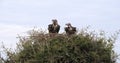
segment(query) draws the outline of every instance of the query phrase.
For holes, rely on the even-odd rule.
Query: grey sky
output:
[[[17,41],[16,38],[17,34],[22,34],[28,30],[34,27],[35,26],[39,28],[43,28],[47,29],[47,25],[50,23],[53,18],[56,18],[61,26],[61,30],[63,30],[64,26],[65,23],[70,22],[75,26],[79,28],[85,27],[88,25],[92,26],[92,28],[96,30],[100,30],[102,29],[108,32],[112,33],[119,29],[120,25],[120,0],[0,0],[0,27],[1,31],[0,32],[1,36],[0,37],[0,41],[2,41],[6,43],[7,44],[11,44],[13,45]],[[117,45],[116,51],[117,50],[120,54],[120,50],[118,50],[118,46],[119,48],[120,46]],[[117,44],[120,44],[118,41]],[[5,35],[6,33],[6,36],[2,36]],[[119,37],[118,39],[120,39]]]
[[[63,26],[65,25],[62,23],[71,22],[79,27],[81,26],[79,25],[91,25],[97,27],[98,25],[102,27],[103,28],[111,28],[116,29],[113,27],[118,27],[120,23],[118,23],[120,19],[119,16],[120,18],[120,3],[119,5],[120,1],[118,0],[85,0],[58,0],[43,0],[45,1],[37,0],[1,0],[0,5],[0,19],[1,23],[15,24],[22,25],[37,26],[41,27],[46,26],[46,24],[50,23],[50,21],[53,17],[54,18],[58,19],[59,23]],[[117,26],[114,26],[115,25]]]

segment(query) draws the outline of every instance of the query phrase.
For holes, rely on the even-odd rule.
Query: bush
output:
[[[113,61],[115,54],[113,50],[113,43],[115,42],[115,38],[108,38],[107,40],[105,36],[104,38],[104,34],[102,34],[98,35],[92,32],[85,32],[84,30],[79,32],[78,34],[70,36],[68,36],[64,34],[59,34],[52,37],[49,36],[49,34],[45,34],[44,32],[32,30],[33,31],[30,31],[27,37],[19,37],[19,42],[15,51],[11,51],[4,48],[7,55],[7,58],[5,59],[1,59],[6,63],[39,63],[115,63],[115,61]]]

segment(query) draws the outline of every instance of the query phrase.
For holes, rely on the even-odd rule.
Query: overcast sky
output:
[[[120,0],[0,0],[0,42],[6,43],[5,44],[9,47],[14,47],[18,39],[16,39],[17,35],[17,34],[21,35],[25,33],[27,31],[35,27],[42,28],[48,29],[47,28],[47,24],[48,26],[49,22],[50,24],[52,19],[56,18],[61,26],[61,30],[63,30],[64,26],[65,23],[70,22],[75,26],[78,28],[80,28],[85,27],[89,25],[93,28],[91,29],[100,30],[105,30],[106,32],[113,33],[118,30],[120,29]],[[117,41],[115,50],[119,53],[120,53],[119,47],[120,43]],[[120,38],[117,39],[120,40]]]

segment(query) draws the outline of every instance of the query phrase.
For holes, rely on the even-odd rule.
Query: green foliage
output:
[[[104,34],[102,35],[96,35],[95,33],[91,32],[85,32],[84,30],[75,35],[69,36],[64,35],[66,34],[61,34],[53,36],[54,37],[49,36],[49,34],[46,34],[40,31],[37,31],[34,30],[30,31],[27,37],[19,37],[19,43],[17,45],[17,49],[13,52],[11,52],[7,50],[7,56],[8,58],[3,61],[6,63],[38,63],[116,63],[113,61],[114,51],[112,50],[113,48],[113,44],[115,40],[111,38],[107,39],[104,36],[103,38]]]

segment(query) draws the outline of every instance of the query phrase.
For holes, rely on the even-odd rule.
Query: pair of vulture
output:
[[[56,19],[52,20],[53,23],[48,25],[48,29],[49,33],[59,33],[60,27],[60,26],[57,21]],[[67,35],[71,35],[76,33],[76,27],[74,27],[69,23],[66,24],[67,28],[66,26],[65,29],[64,29]]]

